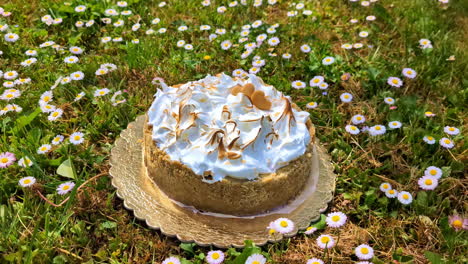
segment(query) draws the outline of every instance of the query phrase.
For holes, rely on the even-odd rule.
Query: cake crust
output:
[[[310,160],[314,142],[314,129],[312,122],[308,119],[307,124],[311,138],[305,153],[285,166],[270,174],[260,174],[256,180],[251,180],[226,177],[219,182],[209,183],[202,181],[202,177],[209,177],[209,175],[202,176],[196,174],[189,168],[178,161],[171,160],[165,152],[157,147],[152,137],[152,128],[147,121],[144,130],[144,161],[150,178],[168,197],[185,205],[192,206],[201,211],[238,216],[254,215],[267,212],[278,207],[285,205],[296,197],[303,189],[310,176],[312,167]],[[295,109],[299,107],[293,105]]]

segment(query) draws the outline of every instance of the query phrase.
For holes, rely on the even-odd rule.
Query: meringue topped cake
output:
[[[162,89],[158,90],[147,115],[147,122],[144,129],[144,160],[149,176],[168,197],[178,202],[202,211],[238,216],[254,215],[267,212],[286,204],[297,196],[303,189],[309,177],[312,167],[310,160],[314,141],[314,131],[308,112],[302,111],[286,96],[254,75],[232,78],[224,74],[208,76],[200,80],[172,86],[162,85]]]

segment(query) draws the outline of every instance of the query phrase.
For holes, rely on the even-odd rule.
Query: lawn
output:
[[[0,263],[160,263],[173,255],[184,263],[206,263],[205,258],[212,248],[183,243],[150,229],[124,208],[113,187],[108,173],[110,152],[121,131],[138,116],[147,111],[158,88],[160,77],[169,85],[195,80],[222,72],[231,75],[238,69],[255,74],[287,95],[302,108],[309,111],[318,138],[329,154],[338,177],[335,196],[320,222],[310,224],[319,229],[311,234],[300,233],[294,237],[260,247],[247,242],[245,249],[224,249],[225,263],[240,264],[253,253],[261,254],[270,263],[306,263],[309,258],[320,258],[326,263],[359,263],[354,249],[364,243],[375,251],[371,263],[468,263],[467,250],[468,186],[466,175],[468,81],[467,77],[468,1],[458,0],[443,3],[436,0],[324,1],[211,1],[194,0],[154,1],[132,0],[121,2],[107,0],[73,1],[43,0],[11,0],[0,4],[0,151]],[[342,227],[334,228],[325,224],[326,214],[337,211],[344,213],[348,219]],[[321,235],[330,235],[337,243],[328,250],[321,249],[315,240]],[[323,86],[310,86],[315,76],[324,76]]]

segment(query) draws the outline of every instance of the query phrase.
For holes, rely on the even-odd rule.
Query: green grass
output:
[[[466,41],[468,34],[467,1],[453,0],[445,7],[434,0],[383,0],[366,7],[345,0],[303,1],[314,15],[288,18],[286,12],[294,9],[285,1],[269,7],[266,0],[260,8],[240,5],[229,9],[225,14],[218,14],[215,8],[229,1],[215,1],[208,7],[201,6],[200,1],[171,1],[163,8],[158,7],[159,1],[128,0],[128,8],[119,8],[111,1],[74,1],[70,7],[56,0],[35,1],[13,0],[1,6],[13,15],[0,18],[0,25],[8,24],[10,29],[0,34],[0,71],[17,70],[20,77],[30,77],[32,83],[16,87],[23,94],[10,102],[0,101],[0,109],[11,102],[24,108],[20,113],[10,112],[0,117],[0,152],[12,152],[19,158],[28,156],[35,164],[25,169],[16,165],[0,170],[0,263],[159,263],[172,254],[196,263],[203,263],[203,256],[211,249],[181,243],[147,227],[124,208],[107,175],[110,150],[119,134],[132,121],[147,110],[157,89],[151,82],[154,77],[162,77],[169,84],[175,84],[222,72],[230,73],[237,68],[249,69],[252,55],[260,55],[267,63],[258,74],[267,83],[289,95],[303,108],[310,101],[317,101],[320,106],[309,111],[320,141],[329,152],[338,177],[336,195],[329,210],[346,212],[349,223],[337,230],[326,228],[310,236],[300,235],[275,244],[259,247],[248,244],[245,250],[227,249],[227,260],[237,263],[253,252],[261,252],[273,263],[305,263],[308,258],[324,256],[314,242],[318,234],[340,235],[340,242],[323,258],[329,263],[355,263],[354,248],[361,243],[368,243],[377,251],[373,263],[452,263],[467,263],[467,231],[454,232],[447,217],[456,213],[467,216],[466,143],[468,90]],[[275,35],[282,41],[273,51],[279,55],[271,58],[265,44],[246,60],[239,59],[245,42],[224,52],[219,44],[227,38],[236,44],[242,26],[260,18],[265,25],[250,32],[251,39],[264,32],[269,25],[280,23]],[[85,72],[85,79],[58,86],[54,91],[54,104],[64,110],[64,114],[57,122],[50,122],[38,108],[39,97],[60,77],[76,71]],[[397,119],[404,127],[373,138],[365,134],[350,136],[344,128],[354,114],[365,114],[368,125],[384,124]],[[37,148],[60,133],[66,137],[77,130],[85,133],[85,143],[75,146],[65,141],[45,155],[36,154]],[[423,191],[416,185],[425,168],[431,165],[441,167],[445,173],[435,191]],[[423,142],[422,137],[430,134],[438,139],[444,136],[443,127],[447,125],[458,127],[462,132],[453,138],[456,146],[450,150]],[[396,189],[409,191],[415,199],[411,205],[404,206],[394,199],[389,199],[378,189],[381,182],[390,182]],[[327,96],[318,89],[292,90],[291,82],[298,79],[307,82],[315,75],[323,75],[330,85]],[[124,18],[125,26],[117,28],[100,22],[106,8],[132,10],[133,15]],[[419,75],[413,80],[405,79],[402,88],[392,88],[385,83],[389,76],[400,76],[403,67],[413,68]],[[78,191],[60,197],[55,190],[60,183],[72,180],[78,185],[102,173]],[[77,64],[66,65],[62,59],[70,55],[67,48],[76,45],[85,50]],[[115,63],[119,69],[102,76],[93,74],[102,63]],[[23,52],[36,48],[38,62],[28,67],[19,65],[28,57]],[[38,182],[33,189],[18,187],[18,179],[33,175]],[[113,92],[125,90],[126,103],[112,106],[110,99]],[[48,26],[39,19],[46,14],[63,18],[62,24]],[[65,48],[63,53],[37,46],[50,39]],[[68,159],[72,161],[73,173],[57,174],[58,166]],[[55,204],[70,196],[69,200],[60,207],[50,206],[37,195],[38,190]],[[347,51],[340,48],[342,43],[365,43],[363,49]],[[354,95],[352,104],[342,104],[338,97],[344,90]],[[103,44],[100,40],[105,36],[123,36],[124,42]],[[73,24],[80,19],[97,21],[91,28],[78,28]],[[17,33],[21,38],[15,43],[4,42],[3,34],[7,32]],[[431,39],[434,49],[422,50],[417,45],[421,38]],[[217,28],[225,28],[227,33],[210,42],[207,37]],[[194,46],[192,52],[177,48],[176,42],[182,39]],[[112,93],[103,97],[93,97],[94,89],[108,87]],[[166,34],[145,35],[145,29],[168,28]],[[389,96],[395,98],[397,109],[391,110],[382,100]],[[329,66],[321,65],[324,56],[334,56],[337,61]],[[304,55],[298,48],[303,44],[310,44],[312,52]],[[87,12],[77,13],[72,10],[79,4],[87,4]],[[83,90],[86,94],[82,100],[73,103],[74,96]],[[370,32],[369,38],[362,39],[356,34],[364,29]],[[130,27],[140,19],[141,30],[133,32]],[[210,33],[197,29],[204,24],[212,25]],[[339,81],[344,72],[352,74],[348,82]],[[376,22],[364,22],[367,15],[376,15]],[[286,51],[293,55],[289,61],[280,58]],[[437,115],[431,118],[424,117],[424,111],[432,111]],[[183,32],[176,31],[180,24],[190,28]],[[158,25],[150,25],[154,17],[162,19]],[[360,20],[357,24],[348,23],[352,17]],[[133,38],[139,38],[140,44],[131,44]],[[446,60],[454,54],[455,61]]]

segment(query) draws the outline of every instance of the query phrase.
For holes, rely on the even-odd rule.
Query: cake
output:
[[[310,177],[312,166],[310,160],[314,144],[314,129],[309,117],[309,113],[301,110],[286,96],[254,75],[232,78],[224,73],[213,76],[208,76],[200,80],[172,86],[162,83],[147,114],[147,120],[144,130],[144,161],[149,177],[169,198],[181,204],[193,207],[200,211],[237,216],[245,216],[265,213],[285,205],[301,193]]]

